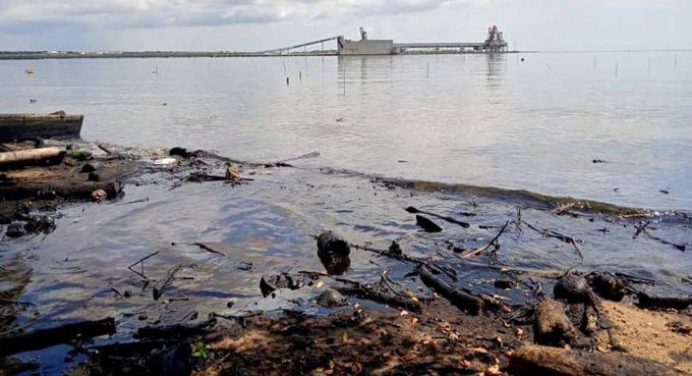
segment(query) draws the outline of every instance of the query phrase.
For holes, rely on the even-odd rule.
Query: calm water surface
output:
[[[688,209],[692,207],[692,87],[692,52],[634,53],[579,53],[500,55],[465,55],[327,58],[168,59],[0,61],[0,108],[2,112],[51,111],[58,109],[86,115],[84,138],[145,147],[179,145],[195,148],[208,148],[248,160],[276,160],[315,150],[322,156],[313,163],[396,177],[525,189],[553,195],[566,195],[658,209]],[[24,75],[27,66],[37,71],[35,75]],[[593,159],[607,160],[608,164],[592,164]]]
[[[483,256],[476,262],[462,262],[448,250],[448,244],[471,249],[485,244],[503,223],[516,217],[517,202],[469,194],[390,189],[370,181],[371,175],[522,189],[553,195],[565,195],[657,209],[688,209],[692,208],[692,53],[630,53],[367,57],[363,58],[310,58],[0,61],[0,112],[42,112],[59,110],[86,115],[83,134],[86,139],[146,147],[180,146],[216,150],[239,159],[270,161],[318,150],[320,157],[296,161],[296,169],[259,169],[250,184],[232,188],[221,183],[186,184],[174,189],[166,172],[138,177],[126,186],[123,200],[101,204],[66,205],[56,216],[57,230],[49,235],[0,240],[0,298],[30,303],[23,306],[0,305],[0,330],[53,326],[57,321],[115,317],[119,328],[115,338],[99,338],[96,344],[128,339],[133,330],[144,325],[187,322],[195,311],[201,321],[211,312],[225,313],[282,307],[296,310],[295,296],[285,291],[275,299],[261,297],[258,286],[262,274],[321,269],[312,235],[333,228],[351,241],[385,248],[395,239],[409,255],[435,258],[459,272],[461,286],[487,293],[506,294],[512,304],[525,299],[524,290],[497,291],[491,282],[500,275]],[[582,271],[605,270],[656,279],[659,294],[692,294],[691,255],[643,235],[633,240],[634,226],[608,217],[560,217],[528,205],[521,216],[526,222],[582,239],[583,262],[571,245],[512,227],[502,238],[495,265],[523,270],[558,271],[573,267]],[[415,279],[405,278],[411,267],[354,250],[351,278],[376,282],[385,267],[392,278],[418,291]],[[444,224],[444,233],[423,234],[404,208],[410,205],[472,222],[468,230]],[[126,267],[156,250],[145,266],[146,277],[160,281],[174,265],[189,265],[159,301],[152,298],[151,287]],[[651,227],[657,237],[692,247],[692,223],[679,217],[675,221],[655,223]],[[67,345],[19,356],[23,361],[37,361],[44,373],[58,373],[73,364],[63,364]],[[218,243],[228,255],[221,257],[189,244],[198,241]],[[299,309],[318,314],[320,309],[306,301]],[[357,172],[324,174],[325,166]],[[238,270],[238,261],[253,262],[253,270]],[[460,218],[460,212],[475,212],[475,217]],[[23,74],[31,66],[37,74]],[[129,299],[116,294],[130,291]],[[609,163],[593,164],[595,158]]]

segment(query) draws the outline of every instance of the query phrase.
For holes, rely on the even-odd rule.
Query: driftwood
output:
[[[145,276],[144,271],[144,261],[158,254],[159,254],[160,251],[156,251],[154,252],[141,258],[137,261],[128,266],[129,271],[130,270],[144,279],[149,279]],[[141,272],[136,270],[133,267],[139,264],[140,264],[141,268]]]
[[[314,152],[307,153],[302,155],[286,159],[281,160],[275,163],[280,164],[286,164],[286,162],[296,161],[296,160],[312,158],[320,156],[319,152],[314,151]]]
[[[438,225],[431,220],[425,217],[420,215],[416,215],[416,224],[424,230],[424,231],[428,232],[435,233],[443,231],[443,229]]]
[[[57,181],[51,182],[26,182],[0,181],[0,198],[7,200],[18,200],[30,198],[43,199],[53,199],[56,197],[60,197],[68,199],[90,199],[92,192],[100,189],[106,192],[108,199],[116,198],[122,191],[122,185],[119,181],[105,182],[94,182],[88,181],[76,183],[72,181],[61,182]]]
[[[638,305],[641,307],[673,308],[678,309],[685,309],[692,304],[692,296],[682,297],[666,297],[651,295],[644,292],[638,292]]]
[[[529,223],[524,221],[524,223],[531,229],[541,234],[546,237],[554,238],[566,243],[571,244],[574,248],[576,253],[580,259],[582,264],[584,260],[583,254],[578,244],[583,241],[572,236],[568,236],[560,233],[556,231],[548,229],[541,229]]]
[[[412,206],[410,206],[405,209],[408,213],[417,214],[424,214],[432,216],[446,221],[450,223],[456,224],[464,228],[469,228],[470,224],[466,222],[457,220],[449,216],[444,216],[434,213],[426,211],[420,210]]]
[[[661,243],[667,245],[671,246],[682,252],[686,252],[686,245],[682,244],[677,244],[666,240],[659,237],[655,236],[650,233],[645,229],[643,231],[648,237]]]
[[[421,312],[421,303],[416,299],[384,290],[373,285],[360,283],[355,281],[348,280],[341,278],[337,278],[336,280],[344,284],[343,286],[335,286],[334,289],[345,295],[357,296],[358,298],[370,300],[383,304],[406,309],[415,312]]]
[[[618,353],[579,353],[563,349],[541,346],[530,345],[522,347],[511,355],[509,365],[510,374],[522,376],[532,376],[536,375],[547,376],[616,376],[649,375],[667,376],[680,375],[669,367],[656,362]]]
[[[180,265],[176,265],[168,270],[166,277],[162,280],[158,281],[155,285],[152,292],[154,300],[158,300],[164,293],[166,289],[170,286],[175,279],[177,273],[186,266]]]
[[[562,345],[572,343],[575,337],[576,332],[574,327],[566,315],[564,305],[556,301],[550,299],[546,299],[538,303],[536,310],[536,321],[535,330],[536,342],[548,345]]]
[[[197,242],[193,243],[189,243],[196,246],[211,253],[227,257],[230,256],[224,250],[224,246],[219,243],[208,243]],[[235,266],[240,270],[247,271],[252,270],[253,266],[253,262],[238,261]]]
[[[98,336],[114,334],[117,330],[114,318],[106,318],[106,319],[95,321],[86,321],[61,325],[56,327],[36,330],[8,337],[0,337],[0,354],[7,355],[40,349],[81,339],[90,338]]]
[[[418,269],[419,276],[424,283],[433,290],[447,299],[461,310],[467,311],[472,314],[477,314],[485,308],[486,302],[481,298],[474,295],[458,289],[434,275],[430,269],[424,265],[420,265]]]
[[[372,253],[404,262],[420,265],[432,266],[438,269],[456,281],[456,273],[453,269],[439,265],[432,261],[428,262],[428,261],[409,256],[403,253],[398,243],[394,242],[390,246],[388,250],[383,250],[369,247],[352,243],[348,243],[352,248]]]
[[[381,256],[395,259],[404,262],[408,262],[416,264],[424,264],[425,261],[409,256],[408,256],[402,252],[400,247],[397,242],[395,247],[391,246],[390,245],[390,249],[386,250],[373,248],[353,243],[349,243],[350,246],[355,249],[376,254]]]
[[[685,252],[687,246],[683,244],[676,244],[656,236],[648,232],[647,228],[652,222],[647,221],[639,226],[635,225],[636,231],[632,238],[634,241],[642,233],[646,234],[650,238],[659,242],[663,244],[671,246],[677,249],[682,252]]]
[[[0,166],[10,164],[29,163],[33,163],[40,161],[54,159],[58,157],[62,154],[65,154],[57,147],[46,147],[42,148],[21,150],[0,153]]]
[[[492,246],[495,245],[495,249],[499,248],[497,242],[499,238],[505,231],[510,222],[508,220],[501,228],[499,232],[485,245],[481,247],[463,252],[461,256],[457,255],[457,257],[464,258],[468,258],[483,253],[487,250]]]

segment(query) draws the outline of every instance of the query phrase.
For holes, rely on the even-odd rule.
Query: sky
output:
[[[0,50],[68,50],[91,51],[118,50],[206,50],[253,51],[284,46],[339,35],[357,39],[359,26],[365,27],[371,39],[393,39],[397,42],[471,42],[484,40],[488,26],[497,24],[512,47],[522,50],[688,49],[692,47],[692,0],[0,0]]]

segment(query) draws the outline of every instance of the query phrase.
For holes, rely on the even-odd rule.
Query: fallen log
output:
[[[546,299],[538,303],[536,310],[536,322],[535,329],[536,342],[540,344],[561,346],[567,344],[571,344],[575,338],[575,328],[565,314],[565,309],[564,305],[556,301],[550,299]]]
[[[337,278],[337,281],[344,283],[344,286],[335,286],[334,289],[345,295],[355,296],[361,299],[371,300],[379,303],[409,310],[415,312],[421,312],[422,308],[420,303],[417,299],[384,291],[383,289],[378,289],[372,285],[360,283],[353,281]]]
[[[43,148],[20,150],[5,152],[0,152],[0,168],[4,169],[12,167],[27,165],[34,165],[38,164],[47,165],[56,164],[61,162],[65,155],[64,151],[57,147],[47,147]]]
[[[122,185],[120,181],[102,182],[96,182],[86,181],[82,182],[68,181],[53,181],[49,182],[39,181],[32,182],[28,181],[17,182],[11,181],[0,181],[0,198],[7,200],[18,200],[31,198],[36,199],[54,199],[57,197],[68,199],[78,199],[82,200],[91,199],[92,192],[100,189],[106,192],[108,199],[116,198],[122,191]]]
[[[619,353],[579,353],[568,350],[550,347],[532,345],[528,345],[520,348],[511,355],[508,369],[510,374],[522,376],[532,376],[536,375],[547,376],[615,376],[648,375],[671,376],[680,374],[663,364]]]
[[[418,269],[418,273],[423,283],[439,294],[448,299],[449,301],[460,309],[468,312],[472,314],[477,314],[485,308],[485,301],[481,298],[458,289],[434,275],[428,267],[424,265],[420,265]]]
[[[0,341],[3,345],[0,348],[0,354],[9,355],[36,350],[70,342],[74,340],[83,339],[112,334],[116,333],[116,326],[114,318],[106,318],[106,319],[95,321],[88,321],[66,324],[51,328],[40,329],[7,337],[0,337]]]

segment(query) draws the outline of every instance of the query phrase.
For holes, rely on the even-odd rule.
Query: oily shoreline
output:
[[[76,348],[86,352],[93,361],[81,371],[93,374],[114,374],[113,361],[128,365],[117,371],[141,371],[162,372],[181,365],[178,371],[215,372],[232,375],[239,368],[248,373],[267,371],[285,363],[296,373],[409,373],[424,372],[453,373],[484,372],[488,374],[522,374],[512,364],[512,352],[535,342],[574,348],[574,355],[616,351],[615,358],[624,350],[619,344],[601,338],[611,325],[593,320],[594,311],[600,316],[606,309],[594,309],[594,292],[621,299],[626,307],[651,301],[655,296],[643,295],[635,291],[643,282],[626,276],[593,274],[580,270],[575,275],[588,277],[589,301],[582,297],[575,302],[568,298],[553,295],[552,286],[572,273],[560,270],[550,275],[499,267],[491,283],[496,293],[489,294],[479,290],[455,272],[461,263],[473,268],[472,262],[491,264],[506,240],[503,236],[518,236],[520,229],[578,249],[582,243],[568,234],[561,238],[557,232],[534,232],[526,221],[509,216],[504,235],[501,227],[486,229],[487,237],[470,246],[454,245],[450,251],[452,262],[447,259],[436,260],[414,254],[406,246],[398,248],[351,247],[352,257],[372,257],[378,262],[388,260],[415,274],[403,279],[383,275],[378,282],[362,282],[348,275],[342,277],[328,276],[322,271],[314,271],[302,277],[268,271],[265,280],[274,281],[274,289],[264,299],[295,293],[304,299],[295,312],[283,311],[256,316],[252,313],[200,317],[198,321],[207,325],[212,318],[217,322],[202,334],[176,327],[149,331],[155,335],[126,344],[91,345],[77,338],[66,339]],[[231,159],[197,157],[191,152],[182,156],[171,166],[146,164],[141,171],[165,171],[168,183],[174,186],[188,182],[217,181],[213,184],[234,184],[234,173],[226,173]],[[554,299],[563,300],[566,320],[556,320],[569,330],[557,329],[558,341],[553,337],[547,342],[535,337],[537,302]],[[336,290],[345,300],[330,317],[315,317],[301,313],[305,306],[316,306],[319,296],[328,289]],[[680,312],[661,325],[680,322],[668,328],[675,340],[684,339],[689,317],[684,308],[667,306]],[[248,166],[236,164],[243,184],[254,184],[252,172],[280,166],[276,164],[255,164]],[[144,291],[149,295],[154,287],[164,291],[176,282],[176,270],[171,268],[173,277],[160,279]],[[686,365],[684,354],[666,361],[658,360],[669,371]],[[502,295],[513,290],[517,294],[527,296],[526,302],[504,302]],[[481,309],[459,309],[460,304],[483,301]],[[149,155],[156,160],[168,158],[171,150]],[[675,301],[653,299],[657,303],[647,307],[665,306]],[[381,356],[371,357],[357,355],[380,350]],[[469,328],[474,328],[475,334],[458,341]],[[185,334],[169,339],[165,334],[171,331]],[[660,315],[655,311],[633,308],[644,314]],[[326,355],[340,350],[338,358],[330,359]],[[363,307],[373,301],[378,303],[377,309]],[[429,220],[442,224],[439,218],[425,214]],[[223,320],[238,323],[224,328]],[[448,339],[437,343],[441,332]],[[569,213],[550,213],[559,218]],[[313,357],[320,348],[323,355]],[[207,245],[212,251],[225,252]],[[114,157],[104,153],[104,160]],[[431,338],[420,338],[426,332]],[[286,337],[288,343],[278,340]],[[626,222],[635,220],[615,219]]]

